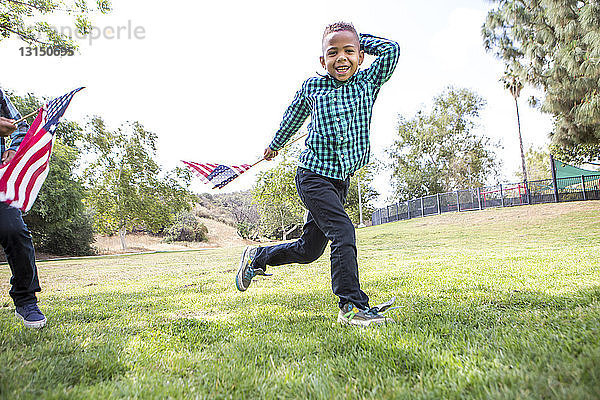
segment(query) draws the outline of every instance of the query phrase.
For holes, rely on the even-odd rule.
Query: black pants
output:
[[[339,303],[340,307],[349,302],[360,308],[368,308],[369,297],[360,289],[358,272],[355,230],[353,225],[343,206],[345,202],[349,186],[349,179],[344,181],[325,177],[303,168],[298,168],[295,180],[297,189],[301,199],[309,212],[307,220],[303,228],[303,235],[295,242],[259,248],[252,266],[266,269],[266,265],[274,266],[292,263],[306,264],[314,261],[322,255],[328,242],[331,241],[331,265],[332,287],[333,293],[339,297]]]
[[[17,209],[0,202],[0,244],[2,245],[12,272],[12,276],[10,282],[12,286],[9,292],[16,306],[22,306],[26,304],[38,302],[34,293],[40,290],[35,261],[35,254],[31,236],[22,218],[21,212]]]

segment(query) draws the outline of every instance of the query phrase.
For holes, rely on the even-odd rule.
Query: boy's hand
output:
[[[11,135],[17,128],[17,126],[15,125],[13,120],[2,117],[0,117],[0,135],[1,137],[5,137]]]
[[[2,163],[6,163],[10,162],[15,155],[16,154],[15,150],[6,150],[2,156],[1,161]]]
[[[272,159],[278,155],[278,151],[273,150],[269,147],[267,147],[264,151],[264,156],[263,158],[268,161],[272,160]]]

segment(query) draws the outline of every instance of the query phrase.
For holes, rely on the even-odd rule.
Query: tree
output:
[[[398,137],[387,151],[390,158],[390,166],[392,170],[392,184],[395,190],[395,197],[399,200],[406,200],[416,197],[455,190],[459,188],[479,186],[498,176],[499,165],[494,150],[499,145],[484,135],[479,136],[472,132],[476,125],[480,110],[485,106],[485,100],[475,93],[467,89],[457,89],[450,87],[434,99],[432,111],[419,110],[413,118],[407,119],[401,116],[398,125]]]
[[[207,233],[208,235],[208,230],[205,225],[198,221],[195,215],[190,211],[184,211],[177,214],[172,225],[166,229],[165,241],[169,242],[178,241],[199,242],[208,240]]]
[[[74,175],[74,169],[78,155],[77,151],[71,147],[63,144],[60,139],[56,139],[53,148],[48,175],[32,209],[25,215],[24,219],[31,231],[38,249],[54,254],[76,256],[93,254],[91,245],[94,240],[93,222],[90,214],[86,212],[83,200],[85,196],[85,192],[81,183]]]
[[[138,122],[126,123],[115,131],[108,130],[103,120],[98,117],[93,117],[87,127],[85,145],[90,159],[84,173],[88,190],[87,202],[95,211],[95,224],[98,231],[105,234],[119,233],[123,249],[126,249],[125,234],[135,228],[140,228],[156,233],[169,226],[177,212],[190,209],[190,197],[188,191],[182,187],[174,176],[162,177],[160,168],[154,159],[156,152],[156,134],[148,131]]]
[[[541,147],[536,148],[532,146],[527,149],[525,156],[527,165],[528,177],[532,181],[551,179],[550,160],[550,154],[548,150]],[[522,178],[521,171],[517,170],[516,175]]]
[[[596,166],[600,166],[600,143],[596,144],[577,144],[570,146],[562,146],[554,144],[550,145],[550,150],[555,158],[564,162],[577,165],[588,164]]]
[[[252,190],[253,200],[257,206],[261,217],[261,228],[265,234],[270,234],[281,229],[283,241],[287,239],[287,235],[299,227],[302,223],[305,210],[296,191],[295,183],[296,163],[294,156],[293,150],[285,149],[279,153],[283,159],[274,167],[258,175],[257,181]]]
[[[522,138],[520,120],[518,102],[518,98],[523,87],[519,77],[515,75],[512,71],[506,71],[504,77],[501,79],[504,84],[505,88],[510,92],[515,102],[517,120],[518,134],[520,149],[522,165],[522,177],[525,182],[529,181],[528,180],[525,156],[523,146],[523,142]]]
[[[565,153],[571,153],[582,145],[598,145],[600,141],[600,2],[587,0],[492,0],[497,5],[488,14],[482,29],[485,48],[503,60],[507,67],[514,71],[521,80],[543,90],[545,95],[541,107],[542,111],[552,114],[555,118],[554,129],[551,135],[555,146],[565,149]],[[597,160],[599,153],[595,153],[589,161]]]
[[[244,192],[239,192],[217,195],[221,206],[230,212],[235,222],[238,234],[243,238],[248,239],[257,237],[260,226],[260,216],[256,204],[253,203],[252,193],[249,190]]]
[[[92,12],[108,13],[111,9],[111,0],[95,0],[96,9],[92,9],[87,0],[78,0],[67,3],[56,0],[1,0],[0,5],[0,41],[13,36],[19,38],[29,45],[45,47],[49,46],[68,51],[76,50],[77,46],[69,35],[59,32],[44,20],[48,16],[59,14],[67,14],[73,16],[76,31],[81,35],[89,34],[92,27],[88,15]]]

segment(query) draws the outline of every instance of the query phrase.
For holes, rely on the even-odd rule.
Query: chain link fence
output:
[[[571,201],[594,200],[600,200],[600,174],[589,176],[581,176],[543,180],[474,188],[432,195],[393,204],[375,210],[372,215],[372,225],[378,225],[384,223],[457,211],[465,211],[480,210],[493,207],[507,207],[524,205]]]

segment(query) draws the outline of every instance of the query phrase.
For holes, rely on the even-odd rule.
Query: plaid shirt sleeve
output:
[[[2,89],[0,89],[0,116],[11,119],[16,120],[20,119],[21,115],[14,106],[11,102]],[[10,147],[6,150],[14,150],[16,151],[26,134],[29,127],[26,121],[22,121],[24,122],[19,123],[16,131],[12,133],[10,137],[11,138]]]
[[[306,81],[300,90],[296,94],[292,102],[284,114],[283,119],[278,130],[269,146],[274,151],[280,150],[291,137],[298,131],[305,121],[310,115],[311,110],[308,102],[305,96],[305,91]]]
[[[366,72],[368,79],[372,80],[377,87],[382,86],[390,78],[396,67],[400,53],[400,48],[397,42],[381,38],[367,34],[360,34],[360,41],[361,47],[367,54],[376,56],[376,59],[365,72]]]

